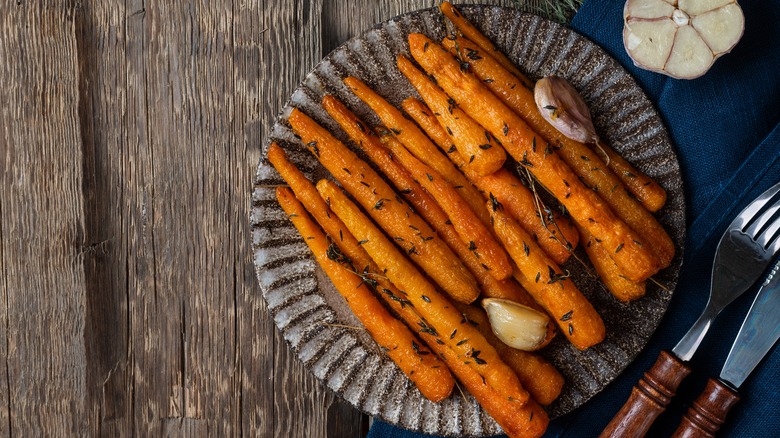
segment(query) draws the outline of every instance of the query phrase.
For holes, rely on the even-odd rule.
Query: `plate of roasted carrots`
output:
[[[279,329],[299,357],[318,379],[360,410],[406,428],[434,434],[484,436],[504,432],[512,436],[540,436],[550,420],[580,406],[617,376],[643,347],[660,322],[676,284],[684,235],[684,202],[678,160],[658,114],[630,76],[595,44],[566,28],[536,16],[497,6],[453,6],[446,2],[439,8],[416,11],[390,20],[345,43],[322,60],[294,92],[268,137],[256,177],[251,216],[254,259],[262,293]],[[562,104],[537,104],[540,79],[551,76],[562,79],[580,94],[598,134],[593,141],[572,139],[558,124],[575,111]]]

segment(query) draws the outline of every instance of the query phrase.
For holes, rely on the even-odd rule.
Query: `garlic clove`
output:
[[[678,4],[678,8],[690,15],[697,15],[719,8],[728,4],[734,3],[734,0],[680,0]]]
[[[740,40],[744,27],[744,16],[740,7],[735,4],[730,4],[718,9],[695,16],[691,21],[692,26],[696,29],[705,42],[716,55],[728,52]]]
[[[676,26],[671,18],[665,18],[654,21],[633,21],[626,24],[626,28],[630,31],[624,33],[624,44],[636,64],[644,66],[652,70],[662,70],[671,51],[674,40]]]
[[[493,333],[503,342],[513,348],[526,351],[532,351],[538,348],[545,340],[549,318],[546,314],[531,308],[506,299],[487,298],[482,300],[482,305],[488,316]]]
[[[536,104],[542,116],[546,120],[565,136],[573,140],[585,143],[598,140],[588,107],[576,89],[565,79],[554,76],[549,76],[537,81],[534,90],[534,96]]]
[[[678,29],[674,44],[675,48],[672,50],[664,68],[667,73],[674,77],[684,78],[685,77],[692,77],[708,69],[714,60],[713,54],[698,33],[690,26],[685,26]]]
[[[662,0],[628,0],[624,8],[624,45],[627,52],[637,66],[681,79],[692,79],[700,76],[707,72],[717,58],[730,51],[740,39],[744,30],[744,16],[736,0],[680,0],[679,2]]]

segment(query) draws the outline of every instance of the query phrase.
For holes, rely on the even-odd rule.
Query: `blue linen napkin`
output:
[[[552,421],[546,435],[560,437],[596,437],[622,405],[642,373],[651,367],[662,349],[671,349],[693,323],[705,305],[709,292],[709,279],[714,251],[720,236],[736,214],[756,196],[780,180],[780,23],[780,1],[741,0],[746,22],[744,37],[731,53],[718,60],[707,74],[695,80],[678,80],[636,68],[624,50],[622,42],[624,0],[586,0],[570,26],[600,45],[632,74],[658,109],[675,144],[683,175],[687,208],[687,233],[683,266],[676,291],[666,315],[645,349],[620,377],[582,407],[563,417]],[[691,362],[694,372],[683,382],[669,408],[655,423],[648,436],[669,436],[677,426],[683,413],[703,388],[707,378],[718,375],[733,340],[752,301],[754,290],[739,299],[721,314]],[[719,437],[779,437],[780,431],[780,348],[775,348],[740,389],[742,400],[732,409]],[[403,430],[376,420],[369,433],[368,438],[422,438],[428,436]]]

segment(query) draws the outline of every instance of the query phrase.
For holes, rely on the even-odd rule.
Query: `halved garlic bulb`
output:
[[[509,346],[521,350],[532,351],[539,347],[545,339],[547,332],[547,326],[550,318],[545,314],[536,310],[509,300],[489,298],[482,300],[482,305],[488,316],[493,333],[503,342]]]
[[[692,79],[700,76],[707,72],[717,58],[729,52],[741,38],[744,28],[744,14],[735,0],[627,0],[624,9],[624,23],[623,40],[627,52],[636,65],[645,69],[665,74],[678,79]]]

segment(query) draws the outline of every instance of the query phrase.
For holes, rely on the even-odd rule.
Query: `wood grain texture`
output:
[[[0,196],[2,247],[2,287],[4,291],[3,314],[5,365],[3,402],[0,429],[3,435],[82,435],[87,425],[85,391],[85,279],[83,261],[88,247],[84,241],[83,204],[80,137],[77,106],[77,50],[74,19],[75,9],[71,2],[21,3],[7,8],[0,17],[0,72],[2,108],[0,112]]]
[[[437,0],[228,0],[212,2],[148,2],[144,0],[53,0],[44,2],[13,2],[0,16],[0,101],[0,306],[0,401],[0,435],[178,436],[357,437],[366,434],[367,418],[338,399],[305,370],[273,325],[260,295],[249,249],[248,210],[253,177],[268,130],[292,90],[322,56],[347,39],[397,14],[438,4]],[[512,5],[515,1],[468,1]]]

